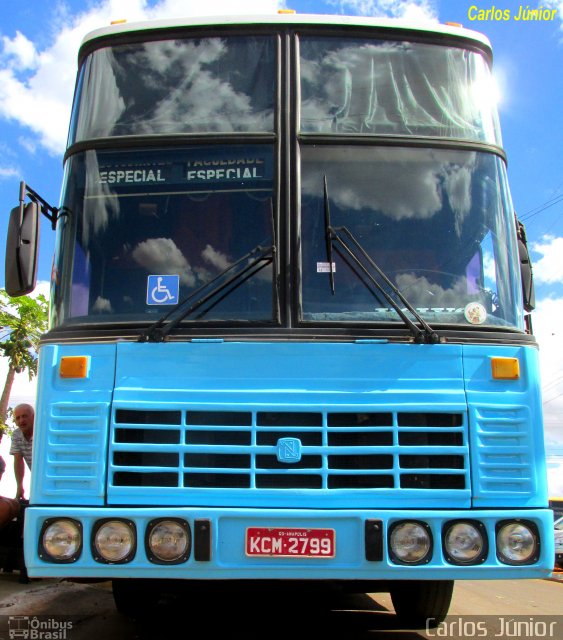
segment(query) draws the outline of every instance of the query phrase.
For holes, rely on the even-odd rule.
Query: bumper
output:
[[[203,509],[183,508],[103,508],[98,509],[29,507],[26,512],[25,535],[25,560],[31,577],[166,578],[205,580],[218,579],[274,579],[359,580],[543,578],[551,573],[554,555],[551,511],[544,510],[496,511],[421,511],[414,514],[407,511],[312,511]],[[271,528],[330,529],[335,531],[335,557],[308,557],[248,556],[245,544],[246,529],[250,527]],[[184,519],[189,525],[192,538],[191,550],[184,562],[170,565],[153,563],[145,545],[145,532],[150,522],[161,517]],[[488,539],[488,551],[478,566],[460,566],[449,563],[443,550],[442,531],[448,521],[468,518],[482,522]],[[540,540],[539,556],[533,564],[518,566],[504,565],[497,557],[495,541],[496,524],[508,518],[522,518],[536,526]],[[109,518],[126,519],[133,523],[137,539],[136,550],[128,562],[121,564],[108,564],[96,561],[91,542],[97,521]],[[432,551],[424,565],[408,566],[394,563],[389,552],[389,532],[394,523],[406,519],[414,519],[428,524],[433,540]],[[75,519],[81,523],[83,544],[77,559],[69,563],[58,563],[47,560],[40,550],[41,531],[46,520],[59,517]],[[370,523],[376,522],[379,533],[370,532]]]
[[[539,578],[548,576],[553,568],[554,553],[551,512],[546,510],[494,511],[417,511],[415,515],[399,510],[375,511],[315,510],[288,511],[263,509],[147,508],[103,508],[90,509],[67,507],[57,509],[31,506],[26,511],[25,534],[25,557],[29,575],[33,577],[162,578],[209,580],[218,579],[402,580],[407,579],[476,579]],[[335,557],[288,557],[247,555],[245,544],[246,530],[250,528],[332,529],[335,533]],[[188,523],[192,538],[191,550],[184,562],[170,565],[152,563],[145,547],[145,532],[150,522],[162,517],[183,519]],[[448,562],[442,547],[442,533],[446,522],[466,518],[482,522],[488,539],[488,551],[477,566],[457,566]],[[497,557],[495,541],[496,523],[509,519],[520,518],[534,524],[540,537],[539,555],[533,564],[518,566],[504,565]],[[95,560],[91,542],[96,521],[110,518],[126,519],[133,523],[137,539],[136,550],[129,561],[123,564],[106,564]],[[433,542],[432,551],[426,563],[415,566],[407,566],[394,563],[389,552],[389,532],[395,522],[411,518],[426,523],[431,531]],[[75,519],[81,523],[83,544],[77,559],[69,563],[56,563],[40,557],[40,538],[45,520],[59,517]]]

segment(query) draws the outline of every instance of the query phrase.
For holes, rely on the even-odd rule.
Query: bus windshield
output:
[[[56,285],[53,300],[54,322],[112,322],[156,319],[258,246],[273,246],[272,146],[231,145],[227,147],[194,147],[164,151],[147,149],[134,152],[89,151],[72,156],[68,170],[74,179],[68,181],[64,202],[66,214],[63,221],[60,270],[65,276],[56,279],[67,285],[66,293]],[[270,263],[231,290],[222,291],[190,319],[270,322],[273,316],[272,267]]]
[[[410,148],[368,148],[340,145],[336,146],[306,146],[301,149],[302,171],[301,215],[302,269],[302,318],[306,321],[358,322],[400,321],[399,315],[369,286],[365,276],[343,252],[332,251],[332,268],[328,263],[326,236],[325,207],[330,206],[331,227],[348,229],[382,271],[429,323],[522,326],[519,276],[512,209],[510,205],[502,162],[495,156],[479,152]],[[324,180],[327,184],[328,206],[325,202]],[[333,270],[334,294],[329,280]]]
[[[275,40],[271,37],[232,36],[147,42],[102,48],[89,55],[82,66],[78,80],[77,97],[70,129],[69,143],[113,136],[144,135],[175,133],[204,133],[269,132],[274,130],[275,75]]]
[[[458,138],[502,145],[494,97],[495,93],[490,68],[483,54],[458,48],[422,43],[383,41],[366,39],[303,38],[300,42],[301,104],[300,130],[304,133],[356,134],[365,135],[412,135],[429,137]]]
[[[504,327],[519,330],[524,327],[514,215],[507,184],[487,53],[461,43],[413,41],[327,35],[295,34],[287,74],[279,54],[286,47],[274,33],[206,35],[202,32],[191,38],[133,40],[84,51],[70,129],[62,218],[53,285],[53,326],[69,323],[153,323],[185,300],[205,301],[182,317],[182,323],[297,323],[310,328],[319,323],[350,325],[400,323],[404,304],[419,324]],[[398,310],[341,251],[327,246],[327,207],[333,228],[346,229],[404,298]],[[235,275],[239,259],[270,247],[271,251],[254,269]],[[283,300],[284,318],[278,314],[278,293]],[[222,274],[237,281],[223,288]],[[283,278],[275,279],[277,260]],[[296,109],[287,107],[294,96]]]

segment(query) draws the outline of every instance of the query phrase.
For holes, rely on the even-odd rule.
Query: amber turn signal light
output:
[[[88,371],[88,364],[89,356],[67,356],[61,358],[59,369],[60,378],[86,378]]]
[[[520,373],[519,361],[517,358],[505,357],[493,357],[491,359],[492,375],[493,379],[519,379]]]

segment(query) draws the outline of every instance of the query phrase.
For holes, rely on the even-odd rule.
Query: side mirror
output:
[[[15,297],[24,295],[29,293],[35,288],[36,280],[39,237],[39,208],[36,202],[25,204],[20,200],[20,205],[12,210],[10,215],[6,247],[5,268],[5,288],[8,295]]]
[[[528,249],[525,230],[523,224],[517,221],[518,248],[520,261],[520,265],[524,308],[526,312],[531,312],[535,307],[535,292],[531,260]]]

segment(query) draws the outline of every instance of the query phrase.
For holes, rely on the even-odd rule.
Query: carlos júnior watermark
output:
[[[434,619],[430,618],[426,620],[426,633],[428,637],[445,638],[550,638],[561,638],[563,634],[563,616],[484,616],[479,618],[474,616],[460,617],[447,618],[436,626]]]
[[[44,616],[32,616],[18,615],[18,616],[8,616],[8,636],[10,640],[20,639],[25,640],[71,640],[71,632],[73,628],[73,621],[68,619]]]

